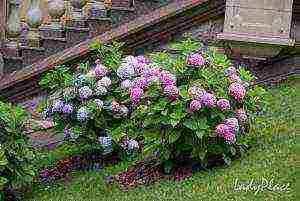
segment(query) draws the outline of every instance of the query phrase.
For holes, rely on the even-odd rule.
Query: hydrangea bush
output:
[[[260,87],[253,86],[254,78],[251,73],[243,68],[236,67],[221,53],[212,48],[203,48],[200,43],[189,38],[171,46],[176,50],[176,55],[165,52],[154,53],[149,56],[129,56],[121,57],[119,53],[115,53],[119,61],[112,58],[111,54],[101,54],[99,58],[82,71],[76,72],[71,83],[64,88],[62,97],[48,104],[44,111],[46,117],[52,117],[58,127],[65,131],[67,137],[76,138],[80,136],[97,141],[97,133],[104,129],[115,142],[119,142],[122,147],[133,149],[140,149],[139,144],[133,139],[143,139],[144,147],[143,151],[148,155],[156,156],[165,166],[168,171],[179,158],[189,159],[196,159],[205,164],[211,155],[219,155],[228,163],[238,152],[251,119],[255,113],[264,90]]]

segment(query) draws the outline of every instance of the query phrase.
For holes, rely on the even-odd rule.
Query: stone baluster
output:
[[[20,2],[16,0],[11,0],[7,2],[8,4],[8,19],[5,28],[6,32],[5,33],[6,37],[6,41],[3,44],[4,51],[5,55],[10,57],[17,58],[19,57],[19,46],[21,31],[20,11]]]
[[[96,19],[108,17],[107,16],[105,5],[103,1],[99,0],[92,0],[90,4],[91,4],[89,9],[88,16],[89,14],[89,19]]]
[[[84,6],[88,3],[88,0],[70,0],[70,3],[72,7],[71,20],[68,20],[67,22],[67,26],[70,27],[80,28],[84,28],[86,27],[86,23],[85,21],[86,19],[83,10]]]
[[[65,1],[63,0],[48,0],[48,8],[47,8],[49,15],[50,16],[52,20],[50,25],[44,25],[44,26],[40,28],[41,35],[44,37],[57,38],[62,38],[63,36],[63,29],[61,21],[62,16],[65,14],[66,7],[65,6]]]
[[[43,14],[43,18],[42,25],[50,25],[51,23],[51,15],[49,13],[49,1],[52,1],[50,0],[41,0],[41,9]]]
[[[40,0],[31,0],[30,3],[30,5],[27,14],[27,23],[29,27],[29,31],[27,35],[26,42],[27,40],[27,46],[31,47],[35,47],[39,48],[40,46],[40,37],[38,29],[42,23],[43,17],[42,10],[41,12],[40,5]]]
[[[6,18],[7,4],[6,0],[2,0],[4,1],[0,1],[0,47],[2,46],[1,43],[2,44],[5,38],[5,32]]]
[[[6,34],[7,38],[11,43],[12,44],[17,44],[19,41],[19,37],[21,33],[21,29],[20,14],[20,10],[19,8],[20,4],[19,4],[20,2],[16,0],[13,0],[9,1],[9,9],[8,14],[9,12],[6,28]]]

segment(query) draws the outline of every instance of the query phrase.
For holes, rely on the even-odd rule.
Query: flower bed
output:
[[[114,147],[119,147],[127,156],[140,150],[147,156],[155,157],[157,163],[162,165],[164,173],[171,173],[173,169],[178,167],[177,161],[191,160],[198,161],[204,168],[215,164],[225,164],[229,165],[231,160],[237,157],[244,151],[247,144],[243,140],[256,111],[263,100],[264,89],[257,86],[252,86],[255,77],[248,71],[241,67],[234,67],[224,54],[219,53],[212,48],[201,48],[202,44],[189,38],[173,45],[178,53],[174,55],[165,52],[155,53],[147,56],[129,56],[123,57],[120,51],[120,47],[115,44],[106,46],[98,46],[98,59],[93,62],[81,64],[73,75],[67,71],[62,75],[60,70],[47,74],[40,83],[51,83],[50,78],[58,81],[51,86],[59,86],[55,89],[60,91],[58,98],[48,102],[44,108],[45,117],[51,117],[58,129],[64,132],[66,138],[71,140],[84,139],[93,146],[100,146],[109,153]]]

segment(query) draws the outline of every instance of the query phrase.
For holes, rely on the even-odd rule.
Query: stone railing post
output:
[[[7,17],[6,10],[7,12],[7,5],[6,0],[2,0],[1,2],[0,0],[0,46],[1,48],[3,41],[4,43],[5,35],[5,29]]]

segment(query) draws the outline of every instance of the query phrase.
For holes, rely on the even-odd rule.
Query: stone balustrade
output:
[[[131,5],[133,1],[130,0],[126,1],[116,1],[115,5],[112,0],[4,0],[0,2],[0,41],[4,42],[4,45],[12,46],[13,44],[15,48],[26,47],[40,48],[40,39],[49,37],[58,38],[63,38],[63,32],[65,27],[74,28],[85,28],[87,19],[99,19],[108,17],[108,11],[114,5],[116,6],[126,4]]]

